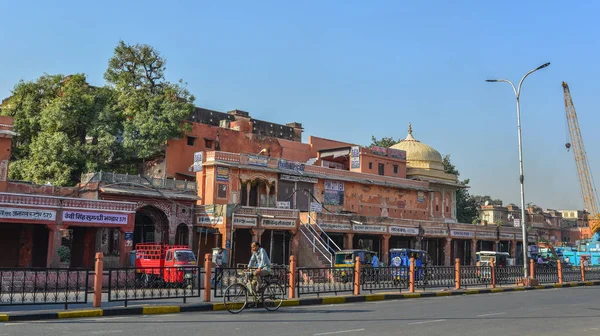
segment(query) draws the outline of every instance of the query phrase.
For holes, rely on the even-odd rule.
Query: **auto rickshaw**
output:
[[[425,269],[421,266],[432,265],[432,260],[426,251],[420,250],[401,248],[394,248],[390,250],[390,266],[399,268],[396,270],[392,270],[393,280],[396,284],[400,282],[408,280],[408,267],[410,267],[410,260],[413,256],[415,260],[416,275],[416,279],[425,279]]]
[[[348,282],[351,278],[351,272],[353,272],[355,265],[355,261],[356,257],[360,257],[361,267],[371,267],[371,259],[376,253],[372,251],[364,250],[345,250],[339,251],[335,253],[334,268],[336,268],[334,274],[336,278],[340,279],[340,281],[344,283]]]
[[[476,257],[477,259],[476,263],[477,269],[477,276],[481,278],[487,278],[491,277],[490,271],[486,268],[490,266],[493,260],[495,266],[504,267],[509,265],[508,261],[510,257],[509,253],[505,252],[485,251],[481,251],[476,253]],[[486,267],[482,270],[480,266]]]

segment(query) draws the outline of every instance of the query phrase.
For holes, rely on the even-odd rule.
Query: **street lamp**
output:
[[[527,248],[527,235],[525,211],[524,188],[524,177],[523,170],[522,149],[521,130],[520,111],[520,96],[522,84],[526,77],[536,71],[545,68],[551,64],[548,62],[526,73],[520,81],[516,89],[515,86],[512,82],[506,79],[494,79],[486,80],[486,82],[505,82],[510,84],[515,94],[517,110],[518,134],[519,157],[520,173],[520,178],[519,176],[520,184],[521,210],[522,242],[523,246],[522,252],[523,254],[524,279],[528,278]]]

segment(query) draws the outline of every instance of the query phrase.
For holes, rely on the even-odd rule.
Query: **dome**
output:
[[[405,151],[407,159],[407,166],[417,168],[424,168],[444,171],[442,155],[432,147],[425,144],[415,139],[412,134],[412,127],[409,122],[407,137],[396,144],[390,147],[391,148]]]

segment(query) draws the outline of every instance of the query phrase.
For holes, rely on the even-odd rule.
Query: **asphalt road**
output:
[[[484,335],[488,336],[527,335],[561,336],[600,335],[600,309],[599,290],[595,287],[579,287],[573,288],[429,298],[322,306],[284,307],[277,312],[270,313],[260,309],[247,310],[235,316],[225,312],[191,313],[167,315],[135,316],[60,320],[28,323],[6,323],[0,326],[0,335],[18,336],[23,335],[125,335],[137,336],[170,335],[310,335],[315,336],[338,335]]]

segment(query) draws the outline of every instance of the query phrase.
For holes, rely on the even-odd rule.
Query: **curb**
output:
[[[0,322],[14,322],[79,318],[136,315],[170,314],[188,312],[220,311],[225,310],[224,303],[195,303],[197,304],[169,305],[154,305],[130,307],[116,307],[100,309],[88,309],[67,311],[0,314]],[[517,287],[455,290],[418,293],[385,293],[314,298],[289,299],[284,301],[282,306],[301,306],[324,305],[364,302],[424,298],[480,294],[488,294],[546,289],[592,286],[600,286],[600,281],[588,281],[584,282],[575,282],[541,285],[533,287]]]

